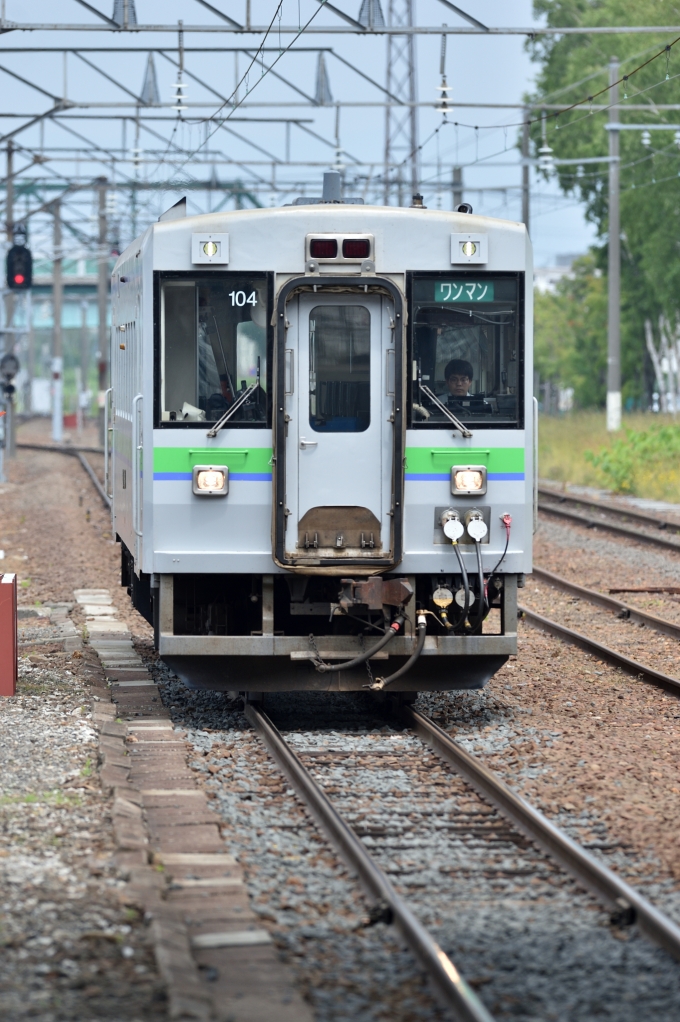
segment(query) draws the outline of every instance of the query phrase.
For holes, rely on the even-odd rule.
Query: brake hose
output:
[[[314,665],[317,671],[321,673],[329,673],[347,669],[364,663],[390,642],[393,637],[400,631],[403,625],[405,618],[403,614],[399,614],[376,643],[367,650],[351,660],[331,665],[324,662],[319,658],[314,660]]]
[[[419,658],[424,647],[427,629],[427,625],[426,618],[424,613],[419,613],[417,621],[418,635],[416,647],[413,653],[404,665],[393,674],[386,678],[378,678],[371,684],[363,687],[376,691],[381,690],[408,672]]]

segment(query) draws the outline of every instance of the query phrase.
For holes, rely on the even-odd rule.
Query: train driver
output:
[[[468,396],[473,377],[473,370],[472,366],[468,361],[461,359],[453,359],[445,367],[444,375],[447,389],[444,396],[451,398],[455,401],[460,400]]]

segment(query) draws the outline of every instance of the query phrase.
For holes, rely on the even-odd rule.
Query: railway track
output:
[[[566,494],[543,487],[539,487],[538,510],[589,528],[601,528],[612,533],[643,543],[680,552],[680,523],[642,511],[619,507],[608,502]],[[637,523],[637,527],[627,523]]]
[[[17,448],[60,453],[66,455],[76,457],[88,476],[104,505],[109,511],[111,507],[111,500],[93,468],[84,456],[85,453],[105,454],[103,448],[84,446],[52,445],[24,442],[17,442]]]
[[[603,643],[569,627],[542,615],[520,603],[517,611],[526,622],[605,661],[664,689],[676,695],[680,695],[680,680],[653,667],[638,661]],[[554,573],[535,567],[534,574],[537,579],[579,598],[611,611],[634,622],[648,626],[675,639],[680,639],[680,626],[634,607],[607,595],[576,584]]]
[[[602,607],[634,623],[650,627],[661,633],[680,640],[680,625],[674,623],[649,613],[601,592],[582,586],[552,572],[534,565],[532,575],[539,580],[573,596],[585,600],[594,605]]]
[[[482,876],[520,888],[519,901],[530,882],[543,900],[555,899],[555,887],[568,883],[563,872],[597,897],[618,927],[636,923],[646,935],[680,961],[680,928],[631,887],[548,820],[425,715],[406,705],[399,708],[401,719],[410,731],[398,736],[398,749],[383,749],[381,744],[362,750],[360,739],[353,750],[338,746],[337,738],[321,732],[316,742],[295,735],[287,741],[258,704],[249,702],[244,712],[268,751],[340,856],[360,878],[369,898],[392,918],[456,1019],[487,1019],[491,1017],[434,937],[419,922],[414,909],[427,916],[420,890],[439,905],[438,914],[446,916],[446,903],[455,904],[475,899],[468,891]],[[363,770],[370,769],[375,777],[398,760],[400,773],[422,770],[422,742],[454,771],[438,774],[436,761],[427,765],[437,793],[418,791],[419,807],[405,793],[390,810],[380,799],[373,812],[362,812]],[[428,846],[423,879],[409,888],[413,893],[405,902],[366,845],[377,848],[380,860],[390,859],[420,844]],[[409,869],[392,866],[390,872],[398,874],[402,886],[409,886]],[[417,736],[417,749],[402,747]],[[435,864],[443,861],[444,881]],[[385,790],[378,781],[374,790]]]

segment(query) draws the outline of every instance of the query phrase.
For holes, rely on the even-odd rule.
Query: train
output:
[[[375,206],[342,194],[339,174],[327,172],[319,196],[302,196],[286,206],[189,215],[182,199],[121,253],[111,277],[111,388],[105,393],[106,485],[112,500],[113,531],[121,546],[121,579],[138,611],[153,625],[156,648],[167,665],[191,688],[257,693],[286,690],[414,692],[482,688],[517,649],[517,593],[531,569],[535,506],[536,409],[532,393],[532,251],[524,224],[475,215],[466,203],[451,211],[427,208],[418,194],[409,207]]]

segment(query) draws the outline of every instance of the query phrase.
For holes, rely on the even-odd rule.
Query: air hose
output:
[[[386,678],[377,678],[375,682],[365,687],[375,691],[381,690],[393,682],[407,673],[419,658],[422,652],[425,642],[427,627],[425,614],[420,613],[417,620],[418,636],[416,647],[413,653],[404,665],[393,674]]]
[[[391,624],[377,642],[370,648],[351,660],[331,665],[324,662],[319,658],[314,660],[314,665],[317,671],[321,673],[330,673],[348,669],[366,662],[380,650],[389,643],[394,636],[398,634],[404,623],[405,617],[401,613]]]

